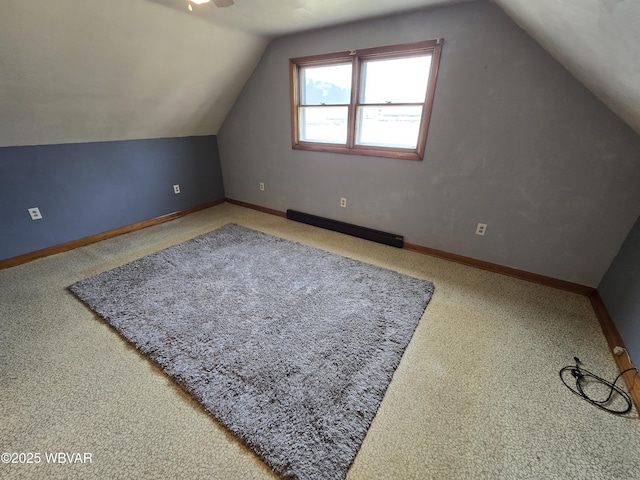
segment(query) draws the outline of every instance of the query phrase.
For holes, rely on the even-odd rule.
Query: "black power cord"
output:
[[[628,413],[632,407],[632,401],[629,394],[616,385],[617,382],[623,374],[634,370],[638,373],[638,369],[633,367],[625,370],[618,375],[612,383],[581,367],[579,358],[574,357],[575,365],[563,367],[559,373],[561,379],[564,384],[571,392],[587,401],[597,407],[612,414],[622,415]],[[583,386],[588,380],[609,387],[609,395],[603,400],[596,400],[592,398],[583,390]],[[625,409],[621,410],[610,408],[607,406],[614,398],[616,393],[623,398],[627,405]],[[571,386],[565,381],[564,374],[570,370],[571,375],[575,380],[575,388]]]

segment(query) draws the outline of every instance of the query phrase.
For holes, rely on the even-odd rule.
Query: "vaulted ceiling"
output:
[[[502,9],[617,114],[640,133],[640,0],[494,0]]]
[[[193,5],[193,13],[187,9],[187,0],[55,0],[36,0],[7,3],[0,18],[0,146],[215,134],[272,37],[300,31],[386,15],[424,7],[462,3],[458,0],[238,0],[230,8],[216,8],[214,4]],[[640,0],[494,0],[507,14],[640,134],[640,27]]]
[[[516,22],[621,117],[640,132],[640,0],[493,0]],[[195,14],[211,22],[270,37],[424,7],[460,3],[466,0],[283,0],[267,2],[263,0],[238,0],[232,8],[223,9],[206,7],[196,8]],[[185,10],[185,0],[151,0],[178,9]]]

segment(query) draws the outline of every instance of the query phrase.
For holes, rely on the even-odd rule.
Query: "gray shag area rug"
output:
[[[435,289],[432,283],[229,223],[221,228],[69,286],[71,291],[160,367],[208,411],[283,478],[316,479],[343,479],[353,462],[404,351]]]

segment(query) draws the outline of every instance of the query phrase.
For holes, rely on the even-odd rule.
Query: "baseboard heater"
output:
[[[313,215],[288,209],[286,212],[287,219],[338,232],[399,248],[403,248],[404,237],[400,235],[384,232],[360,226],[350,224]]]

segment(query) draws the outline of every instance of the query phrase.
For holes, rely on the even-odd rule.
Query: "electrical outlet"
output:
[[[486,232],[487,228],[487,224],[483,223],[479,223],[478,222],[477,227],[475,234],[480,236],[484,236]]]
[[[173,189],[175,194],[178,194],[182,192],[180,192],[180,188],[179,184],[175,184],[177,185],[173,185]]]
[[[33,221],[34,220],[42,219],[42,216],[40,212],[38,207],[32,207],[34,208],[29,208],[28,211]]]
[[[345,197],[341,197],[340,202],[340,207],[345,208],[346,208],[347,204],[347,199]]]
[[[262,181],[261,183],[260,181],[259,186],[260,191],[265,191],[265,185]]]

